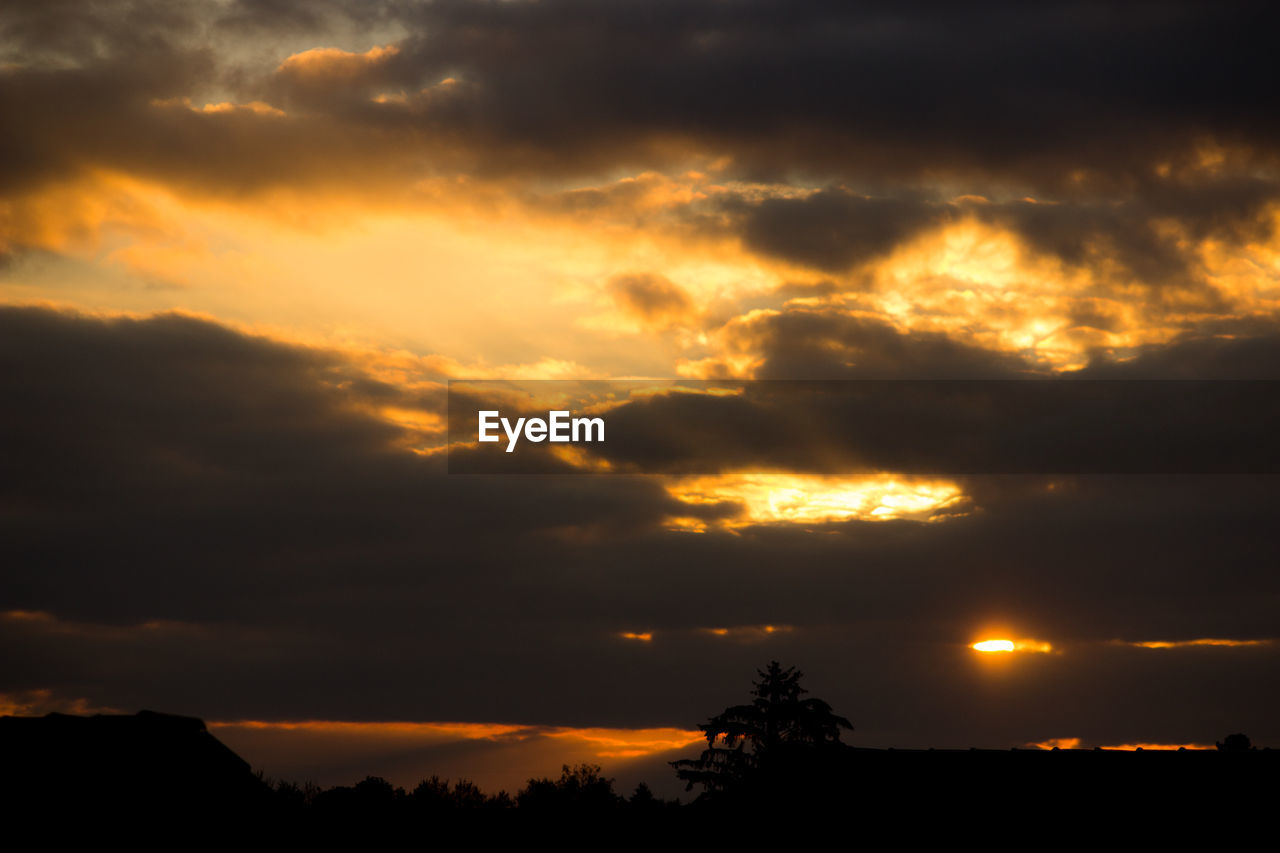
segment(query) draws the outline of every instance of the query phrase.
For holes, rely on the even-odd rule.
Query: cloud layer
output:
[[[813,673],[814,689],[857,720],[872,742],[989,744],[1068,731],[1105,741],[1191,739],[1193,725],[1246,727],[1262,736],[1277,698],[1264,677],[1274,646],[1194,646],[1159,650],[1111,642],[1270,638],[1274,632],[1273,513],[1269,477],[987,477],[961,480],[971,510],[949,519],[756,525],[698,535],[665,524],[684,508],[659,477],[448,477],[438,455],[422,457],[401,445],[399,431],[366,408],[378,387],[337,354],[284,345],[186,317],[108,320],[36,310],[3,310],[4,397],[21,416],[6,422],[4,634],[24,655],[7,659],[2,681],[9,692],[45,689],[111,707],[154,704],[222,719],[486,720],[556,725],[689,726],[739,694],[755,663],[770,656],[800,661]],[[1052,642],[1062,652],[987,673],[967,644],[1000,627]],[[788,625],[786,632],[747,631],[762,625]],[[642,644],[619,635],[650,633]]]

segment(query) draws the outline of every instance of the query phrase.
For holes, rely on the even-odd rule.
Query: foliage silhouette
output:
[[[1218,751],[1231,752],[1238,752],[1249,751],[1252,747],[1249,737],[1243,733],[1234,733],[1229,735],[1221,742],[1216,742],[1215,745]]]
[[[661,800],[643,783],[624,799],[597,764],[564,765],[559,778],[533,778],[515,795],[486,793],[468,780],[425,779],[410,792],[374,775],[352,785],[325,789],[265,778],[209,734],[200,720],[153,714],[80,718],[54,714],[43,718],[0,717],[0,753],[5,756],[0,795],[6,816],[46,830],[72,818],[93,827],[116,825],[164,834],[174,820],[201,832],[240,833],[257,829],[293,847],[318,842],[329,848],[342,839],[367,847],[372,837],[403,838],[418,832],[458,832],[520,844],[533,832],[561,838],[565,827],[608,830],[627,840],[685,838],[688,830],[714,825],[758,828],[756,817],[785,819],[792,827],[848,815],[852,808],[887,826],[919,826],[922,814],[934,825],[955,828],[999,805],[1005,816],[1042,830],[1046,805],[1110,819],[1108,808],[1141,815],[1144,832],[1164,818],[1170,827],[1184,827],[1188,814],[1269,814],[1280,791],[1280,750],[1254,747],[1242,732],[1227,736],[1217,750],[1025,749],[860,749],[841,743],[842,730],[852,727],[825,703],[805,695],[799,672],[773,663],[758,675],[751,704],[731,707],[702,725],[709,746],[700,759],[675,762],[680,779],[707,788],[692,804]]]
[[[804,674],[792,666],[784,670],[777,661],[771,661],[766,670],[756,670],[760,680],[753,683],[753,699],[751,704],[732,706],[698,727],[706,734],[707,746],[698,759],[687,759],[671,762],[688,791],[701,784],[708,795],[722,795],[763,784],[780,782],[790,775],[824,763],[843,752],[840,730],[853,728],[848,720],[833,713],[831,706],[818,698],[803,698],[807,691],[799,683]]]
[[[443,814],[457,811],[470,812],[487,808],[494,809],[509,808],[514,804],[504,790],[493,796],[488,796],[474,783],[466,779],[459,779],[451,785],[449,781],[434,775],[419,782],[409,796],[416,811],[426,814]]]
[[[521,809],[545,811],[607,811],[619,807],[625,801],[613,791],[613,779],[602,777],[600,765],[584,764],[574,766],[563,765],[561,777],[554,781],[549,778],[530,779],[525,789],[517,795],[516,802]]]

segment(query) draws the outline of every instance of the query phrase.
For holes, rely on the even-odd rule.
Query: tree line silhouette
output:
[[[537,814],[550,816],[580,814],[648,816],[680,808],[680,801],[657,798],[646,783],[640,783],[628,797],[614,789],[615,779],[604,776],[600,765],[583,763],[576,765],[563,765],[559,778],[533,778],[513,796],[505,791],[487,794],[471,781],[464,779],[453,781],[434,776],[423,780],[411,790],[395,786],[382,777],[370,776],[352,786],[339,786],[326,789],[284,781],[271,781],[260,776],[276,805],[282,812],[300,815],[308,813],[337,817],[360,815],[385,819],[400,817],[440,818],[448,816],[499,817],[505,813]]]
[[[517,793],[486,793],[470,781],[429,777],[408,791],[374,775],[352,785],[327,788],[265,778],[209,734],[199,719],[143,712],[133,716],[0,718],[0,752],[5,764],[0,799],[15,814],[96,812],[116,818],[141,813],[195,816],[203,821],[259,823],[290,831],[342,832],[363,826],[408,827],[422,823],[493,828],[603,821],[617,826],[666,827],[721,813],[838,815],[857,805],[861,813],[906,820],[925,808],[932,819],[962,821],[997,804],[1012,815],[1037,815],[1048,803],[1103,812],[1113,807],[1159,815],[1214,808],[1244,814],[1269,807],[1278,792],[1280,752],[1255,748],[1243,733],[1231,734],[1210,751],[1022,750],[884,750],[853,747],[841,739],[853,724],[801,687],[802,672],[773,662],[758,672],[748,703],[729,706],[700,725],[707,742],[699,757],[670,762],[676,775],[696,797],[686,802],[660,798],[643,782],[626,795],[594,764],[563,765],[559,777],[532,778]]]

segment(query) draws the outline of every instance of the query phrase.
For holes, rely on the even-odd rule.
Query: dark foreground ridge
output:
[[[686,804],[658,799],[643,784],[629,796],[620,796],[596,766],[565,767],[559,779],[533,779],[515,795],[485,793],[469,782],[428,779],[409,792],[376,777],[326,790],[284,782],[271,784],[210,733],[200,719],[144,711],[134,715],[0,717],[0,753],[4,758],[3,803],[18,822],[92,818],[109,833],[177,820],[212,831],[251,826],[310,836],[332,832],[401,831],[424,825],[482,830],[545,828],[588,822],[635,829],[718,824],[724,818],[765,814],[839,821],[858,814],[858,820],[897,823],[924,820],[934,825],[961,826],[999,814],[1001,820],[1021,825],[1067,817],[1079,824],[1113,820],[1162,822],[1167,828],[1237,815],[1246,820],[1268,814],[1280,790],[1280,751],[1252,748],[1243,736],[1234,735],[1216,750],[884,750],[852,747],[837,741],[799,746],[775,742],[766,762],[752,762],[753,772],[724,777]],[[735,748],[710,756],[725,768],[745,752]]]
[[[73,808],[100,807],[124,811],[143,808],[175,808],[214,813],[259,808],[270,799],[271,790],[238,755],[211,734],[201,719],[143,710],[135,715],[95,715],[86,717],[56,713],[40,717],[0,716],[0,752],[3,756],[3,791],[6,803],[37,807],[61,804]]]

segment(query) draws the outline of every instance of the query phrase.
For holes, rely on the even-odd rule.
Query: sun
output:
[[[976,651],[984,653],[1050,653],[1055,651],[1053,645],[1047,642],[1035,639],[1015,639],[993,638],[972,643],[970,648]]]

